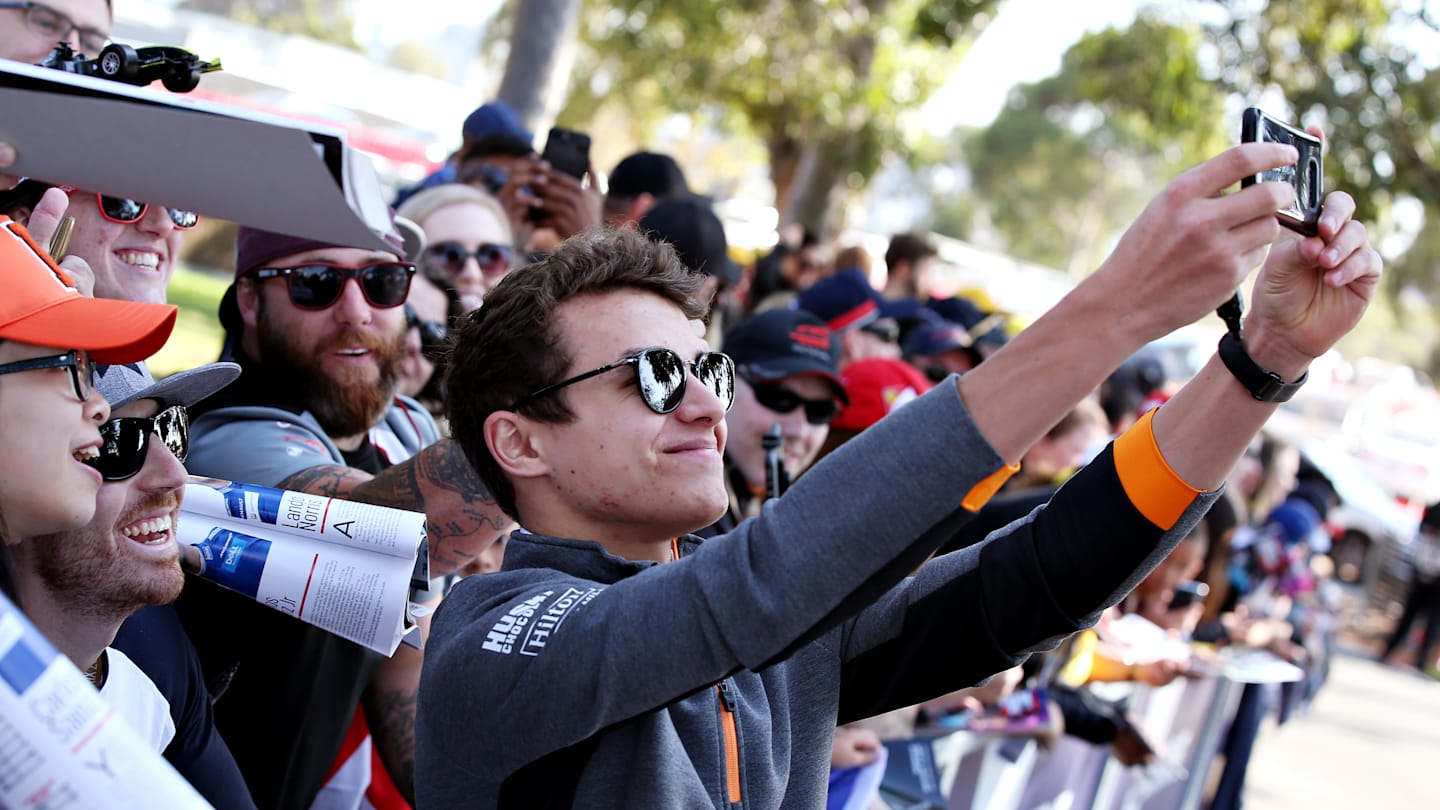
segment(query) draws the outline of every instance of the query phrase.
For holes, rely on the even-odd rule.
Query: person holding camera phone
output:
[[[1246,176],[1292,163],[1299,157],[1289,145],[1242,144],[1180,175],[1149,204],[1096,273],[979,367],[920,396],[827,457],[752,520],[706,542],[689,535],[724,514],[725,415],[735,395],[735,366],[700,338],[700,282],[669,250],[625,229],[567,242],[543,261],[515,270],[458,330],[449,380],[468,395],[448,403],[454,437],[502,509],[527,529],[511,535],[501,572],[458,583],[436,613],[421,680],[416,728],[417,806],[814,807],[823,803],[834,725],[970,685],[1091,624],[1163,559],[1218,495],[1227,473],[1277,405],[1248,369],[1213,357],[1194,379],[1063,485],[1047,506],[968,550],[934,559],[906,577],[985,502],[1032,443],[1139,347],[1214,310],[1263,261],[1241,346],[1250,364],[1293,382],[1359,320],[1378,284],[1382,264],[1345,193],[1330,194],[1315,239],[1278,238],[1275,212],[1293,199],[1292,188],[1272,182],[1224,195]],[[897,656],[926,664],[896,670]]]
[[[515,159],[498,197],[510,215],[511,226],[528,254],[546,253],[571,236],[598,228],[602,222],[603,198],[589,155],[589,136],[561,128],[552,128],[543,154]]]

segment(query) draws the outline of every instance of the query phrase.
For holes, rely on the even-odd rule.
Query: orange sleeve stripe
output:
[[[1153,434],[1154,408],[1128,430],[1114,441],[1113,450],[1114,461],[1120,482],[1131,502],[1151,522],[1165,530],[1171,529],[1202,490],[1195,489],[1176,474],[1163,457]]]
[[[972,512],[978,512],[1020,468],[1020,463],[1012,463],[1001,468],[974,486],[962,501],[962,506]]]

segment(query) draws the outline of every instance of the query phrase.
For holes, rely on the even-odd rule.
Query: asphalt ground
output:
[[[1440,808],[1440,682],[1409,668],[1376,663],[1373,648],[1353,639],[1333,660],[1330,679],[1306,712],[1277,728],[1272,715],[1263,726],[1247,776],[1246,810],[1336,810],[1356,808]]]

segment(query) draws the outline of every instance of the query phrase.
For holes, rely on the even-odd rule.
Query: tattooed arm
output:
[[[465,457],[458,443],[450,439],[443,439],[426,448],[411,459],[388,469],[372,479],[354,486],[349,497],[371,503],[426,512],[430,554],[431,576],[447,575],[465,567],[493,570],[498,567],[499,542],[515,525],[500,509]]]
[[[431,577],[445,576],[465,567],[471,572],[497,570],[502,538],[514,528],[469,464],[456,441],[444,439],[423,449],[415,456],[374,476],[344,465],[321,465],[304,470],[283,481],[280,487],[426,513]]]
[[[418,687],[423,659],[423,651],[401,644],[392,657],[382,662],[366,689],[362,704],[376,751],[389,776],[408,803],[414,805],[415,739],[415,721]],[[417,619],[422,640],[428,636],[430,618],[428,614]]]

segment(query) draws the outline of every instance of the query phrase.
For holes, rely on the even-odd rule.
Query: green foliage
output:
[[[593,77],[589,87],[581,85],[566,114],[592,108],[597,98],[619,87],[631,111],[661,110],[694,113],[718,108],[725,111],[722,122],[736,132],[752,133],[766,143],[781,204],[803,152],[815,148],[829,175],[870,177],[885,152],[903,143],[901,120],[946,79],[999,0],[816,0],[799,4],[782,0],[739,0],[721,5],[708,0],[614,0],[588,4],[580,34],[591,50],[589,65],[577,66],[576,75]]]
[[[218,319],[218,304],[231,280],[229,275],[197,271],[182,266],[176,270],[167,289],[167,301],[180,307],[175,330],[161,351],[147,362],[155,376],[160,377],[215,361],[219,355],[224,335]]]
[[[993,224],[1018,258],[1079,272],[1092,268],[1102,259],[1115,232],[1128,223],[1163,182],[1179,168],[1198,161],[1223,145],[1224,92],[1203,80],[1199,51],[1203,35],[1198,26],[1175,26],[1143,13],[1127,31],[1111,29],[1084,37],[1066,53],[1056,76],[1016,89],[993,124],[976,137],[964,139],[962,148],[978,195],[984,202]]]
[[[358,50],[359,46],[353,38],[353,19],[349,13],[350,2],[346,0],[249,0],[241,2],[226,0],[182,0],[180,7],[232,18],[237,21],[278,33],[305,36],[339,46]]]

